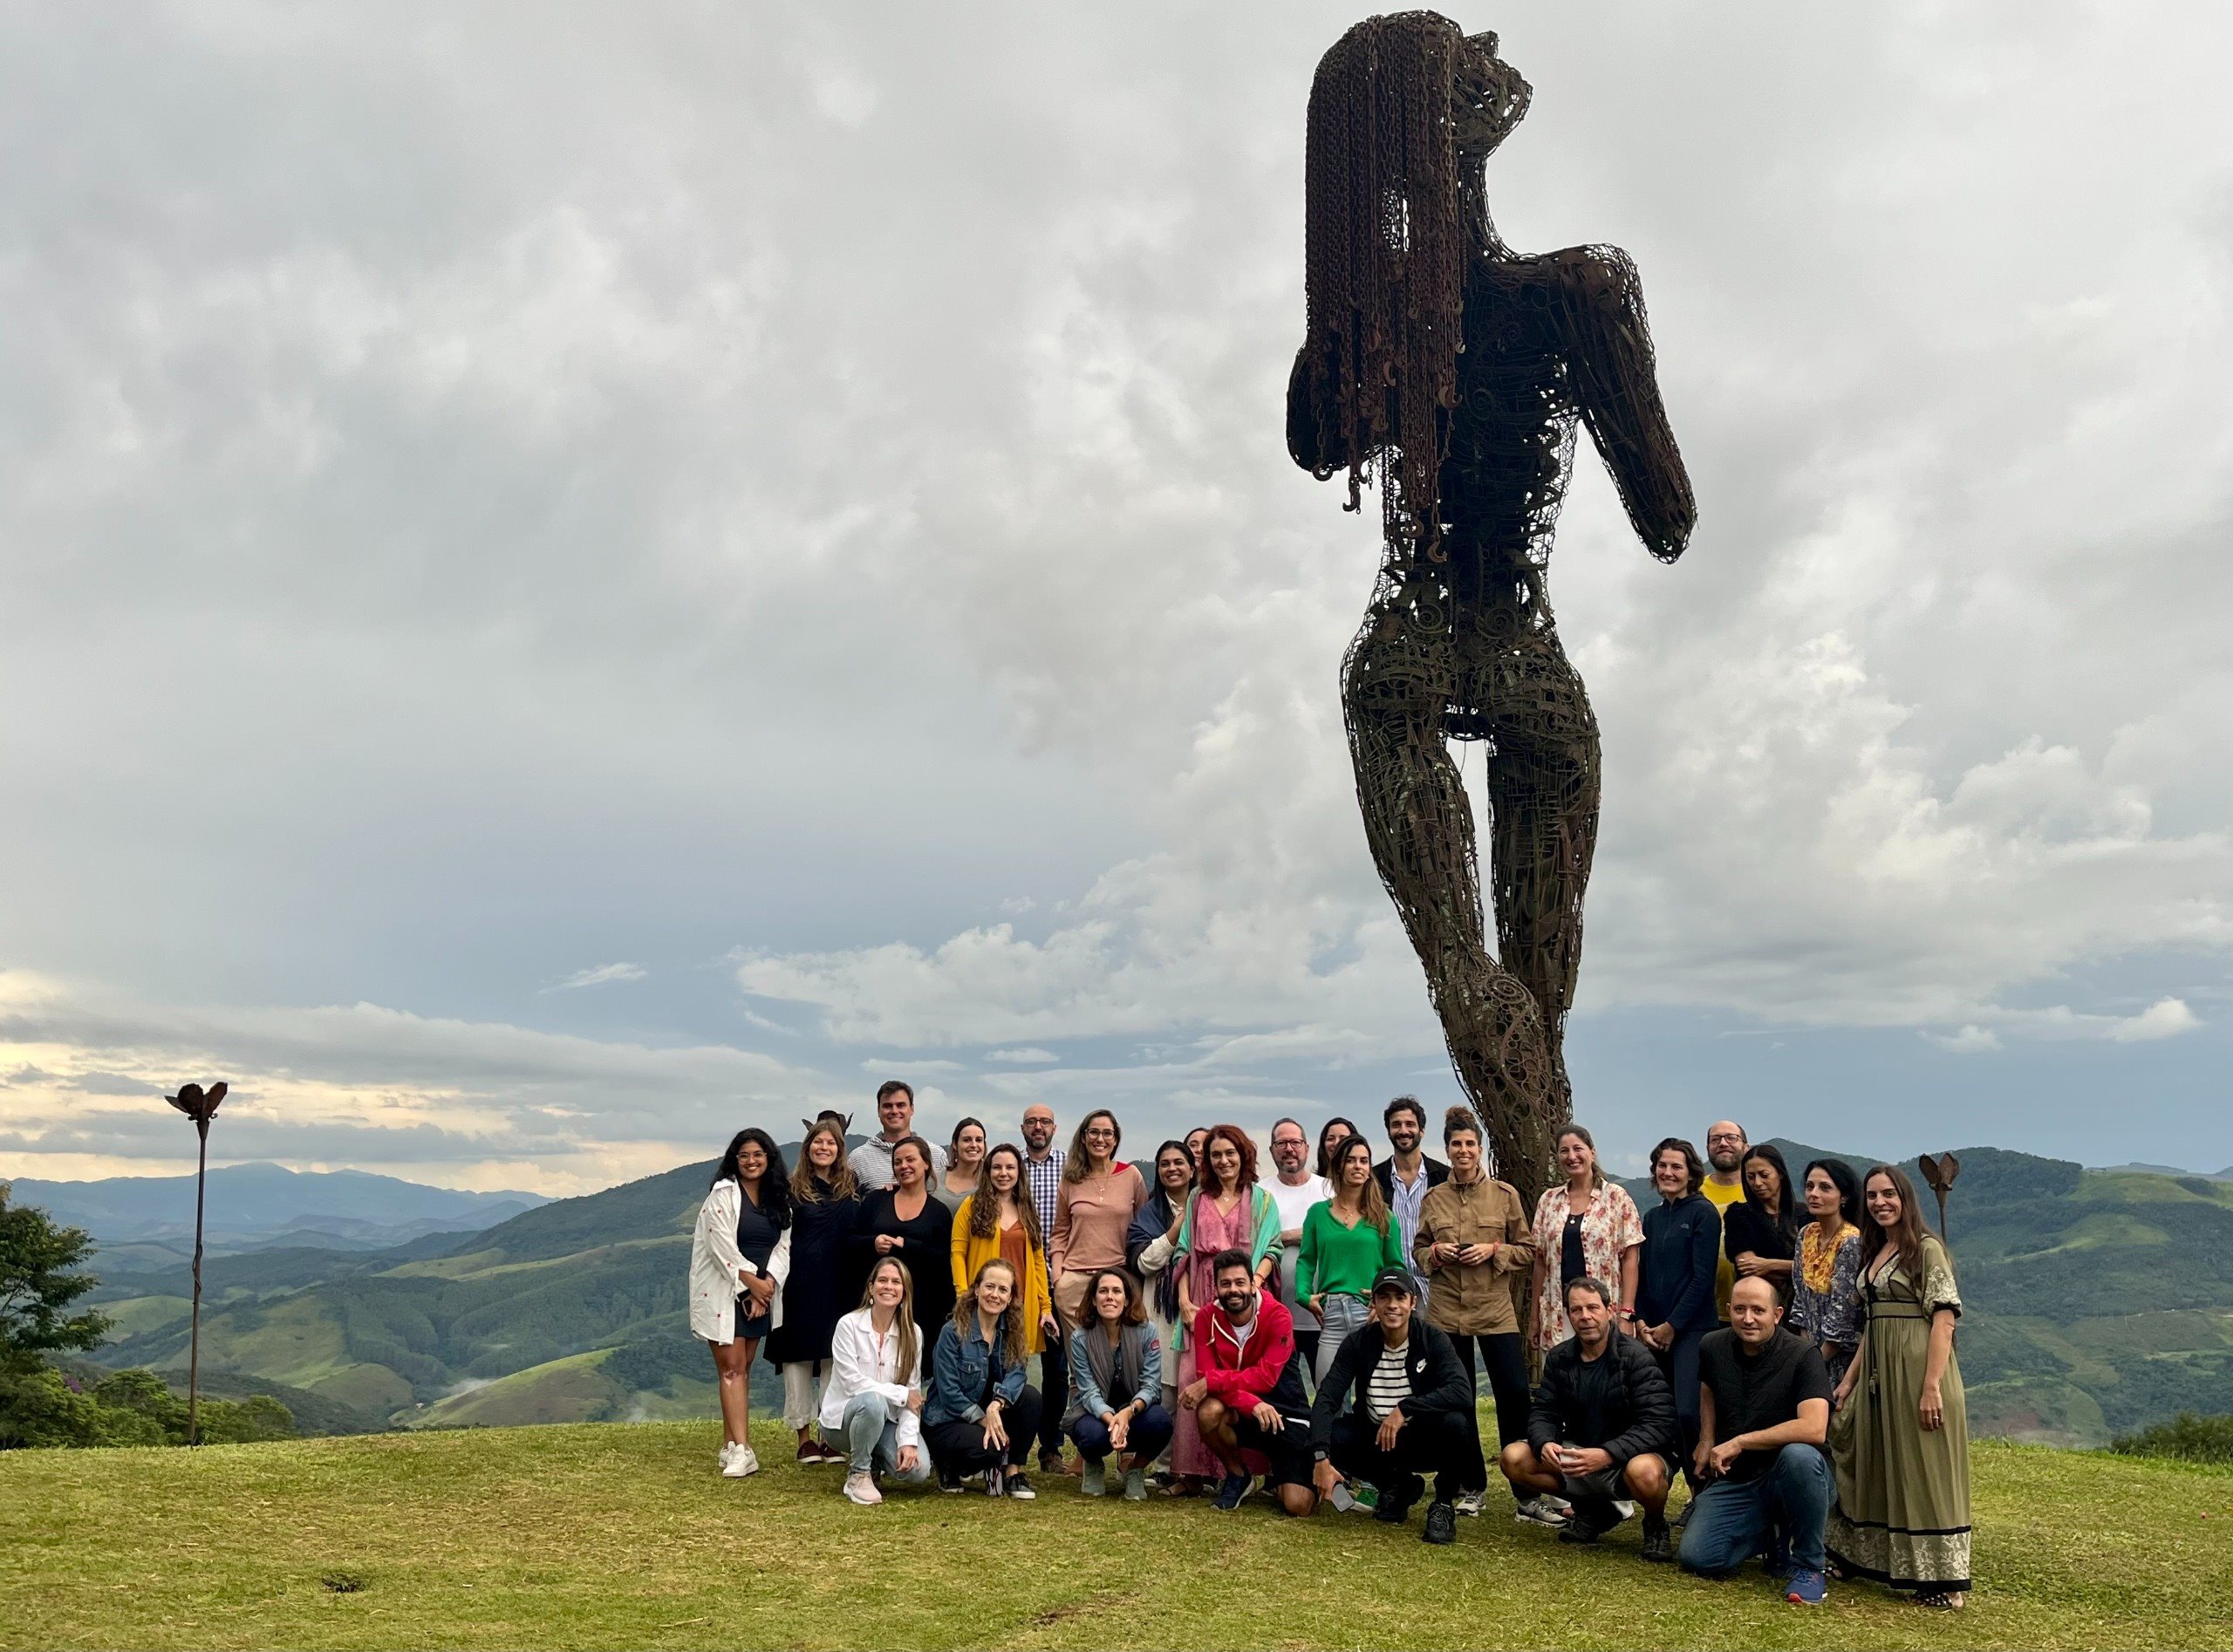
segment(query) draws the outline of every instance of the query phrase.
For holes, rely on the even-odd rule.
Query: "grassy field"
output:
[[[1823,1610],[1787,1607],[1756,1572],[1711,1584],[1640,1562],[1633,1523],[1591,1553],[1515,1523],[1501,1491],[1447,1549],[1356,1516],[1287,1521],[1258,1499],[1232,1516],[1198,1502],[1091,1502],[1056,1478],[1035,1505],[907,1492],[871,1511],[843,1503],[836,1471],[796,1469],[779,1429],[761,1430],[762,1474],[737,1483],[714,1474],[715,1430],[696,1423],[453,1431],[207,1449],[17,1452],[0,1456],[0,1647],[2233,1647],[2233,1471],[1988,1443],[1975,1451],[1979,1588],[1963,1615],[1932,1614],[1863,1587],[1839,1587]]]

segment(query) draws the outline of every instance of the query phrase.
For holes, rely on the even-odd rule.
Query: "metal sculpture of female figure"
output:
[[[1645,547],[1665,562],[1680,556],[1696,518],[1690,485],[1662,406],[1637,275],[1626,254],[1604,246],[1519,255],[1500,242],[1487,209],[1484,163],[1528,108],[1532,88],[1498,53],[1494,34],[1468,36],[1437,13],[1375,17],[1352,29],[1321,60],[1310,96],[1307,148],[1307,335],[1288,388],[1287,431],[1292,456],[1322,480],[1346,470],[1352,509],[1366,480],[1381,487],[1385,554],[1370,605],[1344,662],[1342,700],[1369,848],[1420,959],[1458,1074],[1489,1130],[1498,1173],[1532,1201],[1546,1181],[1552,1135],[1571,1111],[1560,1041],[1579,968],[1583,896],[1596,836],[1601,784],[1599,733],[1580,678],[1560,646],[1547,592],[1547,565],[1579,424],[1588,427]],[[1485,741],[1496,955],[1487,946],[1471,809],[1447,741]]]

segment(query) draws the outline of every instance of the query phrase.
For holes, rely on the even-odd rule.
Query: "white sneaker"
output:
[[[735,1443],[724,1441],[717,1457],[717,1465],[725,1476],[732,1463],[737,1448]]]
[[[755,1452],[748,1444],[741,1444],[738,1450],[738,1459],[743,1474],[748,1476],[759,1472],[761,1466]]]
[[[857,1472],[850,1472],[843,1485],[843,1495],[857,1505],[868,1506],[880,1505],[884,1498],[870,1474]]]
[[[1463,1493],[1454,1502],[1453,1507],[1456,1514],[1466,1517],[1477,1517],[1480,1515],[1485,1505],[1485,1493],[1478,1492]]]
[[[720,1471],[724,1478],[745,1478],[757,1471],[759,1467],[756,1457],[749,1446],[734,1443],[727,1449],[727,1457]]]

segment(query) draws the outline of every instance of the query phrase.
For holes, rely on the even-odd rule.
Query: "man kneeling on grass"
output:
[[[1291,1516],[1311,1514],[1318,1501],[1311,1484],[1311,1416],[1297,1362],[1291,1313],[1277,1300],[1259,1291],[1250,1253],[1230,1248],[1217,1254],[1212,1266],[1215,1300],[1198,1310],[1191,1329],[1198,1376],[1178,1391],[1179,1404],[1195,1410],[1201,1437],[1227,1471],[1215,1501],[1221,1511],[1236,1509],[1254,1484],[1250,1454],[1266,1459],[1282,1507]]]
[[[1642,1341],[1615,1333],[1610,1288],[1595,1277],[1578,1276],[1566,1285],[1564,1307],[1575,1335],[1547,1353],[1528,1423],[1528,1438],[1505,1448],[1499,1464],[1519,1501],[1519,1519],[1562,1526],[1561,1541],[1593,1545],[1625,1517],[1618,1501],[1632,1500],[1644,1509],[1642,1559],[1663,1562],[1675,1558],[1664,1511],[1679,1447],[1673,1395],[1657,1362]],[[1562,1521],[1552,1512],[1551,1495],[1563,1496],[1572,1505],[1572,1518]]]
[[[1422,1471],[1435,1475],[1435,1492],[1422,1536],[1428,1544],[1451,1544],[1457,1536],[1454,1500],[1464,1490],[1465,1458],[1478,1460],[1471,1421],[1476,1399],[1471,1375],[1445,1334],[1417,1317],[1411,1273],[1401,1266],[1383,1267],[1372,1282],[1368,1323],[1343,1338],[1319,1388],[1313,1418],[1315,1489],[1321,1497],[1332,1498],[1337,1485],[1354,1477],[1377,1488],[1375,1519],[1400,1525],[1423,1491]],[[1355,1410],[1339,1413],[1354,1394]]]
[[[1765,1551],[1768,1570],[1793,1604],[1817,1605],[1826,1598],[1824,1531],[1834,1491],[1831,1468],[1820,1448],[1826,1439],[1833,1389],[1819,1350],[1807,1339],[1782,1329],[1783,1308],[1775,1288],[1764,1276],[1741,1278],[1731,1290],[1730,1326],[1705,1335],[1700,1346],[1701,1430],[1693,1467],[1705,1484],[1696,1498],[1679,1549],[1683,1568],[1708,1576],[1731,1576],[1746,1559]]]

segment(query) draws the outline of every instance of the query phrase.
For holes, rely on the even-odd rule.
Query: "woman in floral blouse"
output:
[[[1536,1253],[1532,1278],[1536,1299],[1535,1334],[1539,1347],[1546,1350],[1573,1335],[1564,1308],[1565,1286],[1572,1278],[1588,1276],[1601,1280],[1617,1291],[1619,1310],[1633,1310],[1637,1289],[1638,1253],[1644,1237],[1640,1214],[1627,1190],[1606,1178],[1598,1164],[1593,1137],[1585,1128],[1570,1124],[1559,1133],[1554,1151],[1567,1182],[1547,1190],[1538,1201],[1533,1227]]]
[[[1808,1164],[1803,1178],[1803,1198],[1810,1219],[1799,1234],[1792,1274],[1792,1302],[1786,1324],[1817,1345],[1834,1382],[1841,1379],[1860,1338],[1862,1323],[1859,1275],[1862,1236],[1858,1227],[1860,1187],[1852,1168],[1840,1159],[1818,1158]]]

